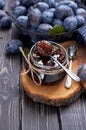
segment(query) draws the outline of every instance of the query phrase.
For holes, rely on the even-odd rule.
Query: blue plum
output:
[[[31,25],[30,24],[28,16],[19,16],[17,19],[18,24],[23,27],[26,28],[27,28]]]
[[[38,2],[41,2],[43,0],[32,0],[32,3],[35,4]]]
[[[23,6],[17,6],[13,11],[13,15],[16,17],[18,17],[22,15],[26,15],[27,13],[27,9]]]
[[[5,5],[5,0],[0,0],[0,9],[3,9]]]
[[[81,15],[77,15],[76,17],[78,26],[83,26],[81,25],[85,24],[85,18]]]
[[[59,4],[60,5],[66,5],[70,7],[74,10],[76,10],[78,6],[77,3],[73,2],[75,1],[69,0],[62,0],[64,1],[60,1]]]
[[[58,19],[54,19],[52,24],[54,25],[52,26],[57,25],[61,25],[62,27],[62,20],[57,18]]]
[[[55,2],[55,9],[58,5],[59,7],[59,2]]]
[[[65,5],[60,5],[56,7],[55,15],[57,19],[58,18],[63,19],[69,16],[73,16],[74,15],[73,11],[69,6]]]
[[[49,5],[50,9],[52,7],[55,7],[55,0],[42,0],[45,2]]]
[[[9,41],[8,42],[5,48],[6,53],[8,54],[12,53],[10,54],[15,54],[19,53],[19,47],[23,47],[23,43],[19,40],[18,39],[14,39]]]
[[[77,74],[79,76],[82,81],[86,81],[86,64],[85,63],[81,65],[80,65],[78,69]]]
[[[43,2],[39,2],[35,4],[34,7],[35,8],[37,8],[41,10],[41,11],[48,10],[49,9],[49,5],[47,3]]]
[[[37,8],[31,8],[31,10],[29,12],[30,24],[33,28],[37,28],[39,25],[41,21],[41,11]]]
[[[74,31],[77,27],[77,21],[76,17],[72,16],[65,18],[63,24],[64,27],[66,31],[70,32]]]
[[[45,10],[47,11],[43,11],[42,16],[42,21],[45,23],[52,23],[54,15],[51,11]]]
[[[55,13],[56,9],[54,8],[50,8],[49,11],[53,13]]]
[[[41,32],[42,33],[48,33],[50,31],[48,30],[52,28],[53,27],[49,24],[43,23],[42,25],[41,23],[37,29],[37,31]]]
[[[79,15],[83,13],[86,13],[86,10],[82,8],[78,8],[76,11],[76,15]]]
[[[21,5],[25,6],[26,7],[30,7],[30,4],[31,6],[33,2],[31,1],[33,0],[21,0]]]
[[[11,19],[9,19],[11,18],[7,16],[3,16],[0,20],[0,28],[2,28],[7,29],[11,27],[12,23]]]

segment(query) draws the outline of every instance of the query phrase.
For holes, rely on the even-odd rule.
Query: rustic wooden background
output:
[[[18,38],[18,34],[14,26],[9,30],[3,30],[5,31],[0,30],[0,35],[4,36],[3,37],[3,39],[0,39],[0,130],[85,130],[86,128],[86,93],[82,94],[80,98],[75,102],[69,105],[70,106],[54,107],[45,105],[40,103],[36,103],[31,100],[25,93],[22,87],[20,80],[20,72],[22,65],[23,61],[21,56],[19,55],[11,56],[13,55],[7,56],[5,54],[5,49],[4,49],[8,41],[15,38]],[[9,0],[6,0],[6,4],[5,9],[8,9]]]

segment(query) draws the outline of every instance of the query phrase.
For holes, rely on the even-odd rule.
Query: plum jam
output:
[[[65,49],[62,45],[60,45],[57,43],[51,41],[47,41],[43,40],[42,41],[38,41],[31,49],[29,54],[28,59],[30,63],[31,70],[34,72],[36,72],[35,75],[36,77],[36,74],[39,79],[39,76],[41,80],[41,84],[50,83],[52,83],[61,79],[65,76],[65,73],[63,69],[54,61],[52,57],[56,58],[54,59],[57,60],[62,64],[65,66],[67,66],[67,60],[68,58],[67,53]]]
[[[43,40],[43,41],[38,42],[38,44],[37,44],[35,49],[32,55],[34,60],[38,62],[39,64],[49,66],[57,66],[57,62],[56,64],[55,61],[54,62],[50,56],[55,57],[55,59],[56,59],[61,63],[63,63],[66,57],[65,58],[65,54],[61,48],[57,46],[55,46],[48,42]]]

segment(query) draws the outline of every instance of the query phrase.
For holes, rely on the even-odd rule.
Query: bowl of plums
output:
[[[40,85],[41,84],[48,84],[46,83],[50,84],[55,82],[56,81],[63,79],[66,73],[56,61],[59,61],[63,66],[67,67],[68,63],[68,57],[66,49],[61,45],[55,42],[43,40],[36,42],[32,47],[29,54],[28,55],[28,61],[30,73],[29,74],[32,79],[35,83]]]
[[[66,40],[72,37],[75,32],[83,26],[85,25],[86,19],[86,9],[85,5],[84,5],[76,0],[77,1],[73,0],[10,0],[10,2],[9,6],[10,10],[8,14],[12,19],[15,24],[22,34],[27,35],[30,37],[32,42],[34,43],[41,40],[48,40],[58,42],[65,39]]]

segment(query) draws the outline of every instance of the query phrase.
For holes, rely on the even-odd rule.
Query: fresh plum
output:
[[[29,13],[30,23],[30,24],[33,28],[37,28],[39,25],[41,21],[41,11],[37,8],[32,8]]]
[[[81,25],[85,24],[85,18],[81,15],[77,15],[76,17],[77,21],[77,25],[79,26],[83,26]]]
[[[28,16],[19,16],[17,19],[18,24],[23,27],[26,28],[30,27],[28,26],[30,25]]]
[[[77,74],[80,78],[81,80],[86,81],[86,64],[82,64],[78,69]]]
[[[27,9],[23,6],[17,6],[13,11],[13,15],[16,17],[18,17],[22,15],[26,15],[27,13]]]
[[[55,25],[61,25],[62,27],[62,20],[57,18],[55,19],[54,19],[52,24]]]
[[[53,13],[47,10],[48,11],[43,11],[42,16],[42,21],[45,23],[52,23],[54,15]]]
[[[71,0],[62,0],[64,1],[60,1],[58,5],[66,5],[73,9],[75,11],[76,10],[78,6],[76,5],[78,4]]]
[[[49,5],[50,9],[52,7],[55,7],[55,0],[42,0],[45,2]]]
[[[77,27],[77,21],[76,17],[72,16],[65,18],[64,23],[63,21],[63,25],[66,31],[70,32],[75,30]]]
[[[5,0],[0,0],[0,9],[3,9],[5,5]]]
[[[48,33],[49,29],[51,29],[53,27],[49,24],[43,23],[42,25],[41,23],[37,29],[37,31],[44,33]]]
[[[10,54],[15,54],[19,53],[19,47],[23,47],[23,43],[19,40],[18,39],[14,39],[9,41],[8,42],[5,48],[7,54],[12,53]]]
[[[9,19],[11,18],[7,16],[3,16],[0,20],[0,28],[7,29],[11,27],[12,23],[11,19]]]
[[[86,10],[82,8],[78,8],[76,11],[76,15],[79,15],[83,13],[86,13]]]
[[[32,3],[35,4],[38,2],[41,2],[43,0],[32,0]]]
[[[56,9],[54,8],[50,8],[49,11],[53,13],[55,13]]]
[[[63,19],[69,16],[73,16],[74,15],[73,11],[69,6],[65,5],[60,5],[56,7],[55,16],[58,18]]]
[[[37,8],[41,10],[41,11],[48,10],[49,9],[49,5],[47,3],[43,2],[39,2],[35,4],[34,7],[35,8]]]
[[[20,2],[22,3],[20,4],[28,8],[28,6],[29,8],[31,4],[32,6],[33,1],[31,0],[21,0]]]

